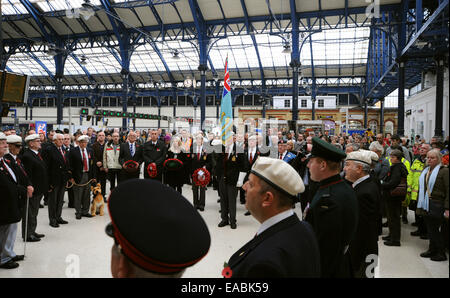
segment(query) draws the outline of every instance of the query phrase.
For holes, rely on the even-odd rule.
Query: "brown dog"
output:
[[[104,206],[105,208],[104,199],[101,190],[101,186],[99,182],[95,187],[91,186],[91,190],[93,193],[94,194],[94,198],[91,205],[91,214],[92,216],[96,216],[97,210],[99,211],[99,215],[102,216],[104,215]]]

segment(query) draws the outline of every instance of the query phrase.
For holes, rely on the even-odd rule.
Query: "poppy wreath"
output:
[[[123,163],[124,166],[126,171],[129,172],[135,172],[137,171],[139,167],[139,163],[133,160],[129,160]]]
[[[148,174],[150,178],[154,178],[158,175],[157,171],[157,167],[155,163],[150,163],[147,167],[147,174]]]
[[[197,186],[205,187],[209,184],[211,177],[210,173],[204,168],[200,168],[196,170],[195,170],[192,176],[194,184]],[[203,175],[198,174],[200,173],[198,172],[203,171]]]
[[[163,165],[166,170],[171,171],[176,171],[180,170],[183,166],[183,162],[181,160],[174,158],[170,158],[165,161]]]

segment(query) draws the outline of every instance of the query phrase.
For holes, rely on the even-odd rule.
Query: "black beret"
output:
[[[189,201],[176,191],[157,181],[149,179],[132,179],[119,184],[112,192],[108,201],[108,209],[112,221],[107,230],[108,235],[113,236],[124,254],[135,264],[148,271],[163,274],[169,274],[179,272],[187,267],[192,266],[203,258],[209,250],[210,244],[210,235],[206,223]]]
[[[333,145],[317,137],[312,138],[312,140],[313,145],[311,152],[311,157],[320,157],[326,160],[328,160],[338,162],[345,158],[346,158],[346,153]]]

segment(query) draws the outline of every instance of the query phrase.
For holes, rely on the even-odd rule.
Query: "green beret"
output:
[[[338,162],[345,158],[346,158],[346,153],[333,145],[317,137],[312,138],[313,147],[312,145],[311,157],[320,157],[326,160],[328,160]]]

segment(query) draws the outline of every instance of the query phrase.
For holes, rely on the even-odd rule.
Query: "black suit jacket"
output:
[[[69,152],[68,156],[70,167],[71,176],[75,181],[78,185],[81,181],[83,173],[83,161],[80,147],[77,147],[75,148]],[[94,164],[92,151],[87,148],[86,147],[87,154],[89,171],[88,174],[89,178],[87,179],[91,179],[94,178],[96,166]]]
[[[244,168],[246,173],[247,171],[247,174],[244,179],[244,183],[247,181],[250,173],[250,171],[254,163],[255,163],[259,156],[263,156],[257,147],[256,150],[255,157],[254,155],[252,161],[250,161],[249,154],[249,149],[247,148],[246,147],[243,158],[244,162]]]
[[[190,173],[191,177],[192,175],[196,170],[205,166],[207,170],[211,173],[212,167],[212,153],[208,154],[206,151],[205,145],[204,144],[203,149],[200,155],[200,159],[198,159],[197,145],[194,144],[191,148],[190,153],[188,158],[189,160]]]
[[[24,153],[22,158],[22,162],[28,174],[34,189],[33,195],[38,195],[47,193],[48,189],[48,173],[47,166],[43,159],[42,159],[30,149],[26,149]]]
[[[130,144],[129,142],[125,142],[120,145],[119,164],[123,165],[126,161],[131,160],[135,161],[141,164],[143,159],[142,152],[143,146],[138,144],[139,143],[135,142],[135,152],[134,156],[131,156],[130,148]]]
[[[4,169],[2,164],[0,161],[0,221],[0,225],[5,225],[15,223],[21,221],[21,214],[19,206],[19,189],[16,182],[12,178],[7,169]]]
[[[232,272],[232,277],[241,278],[274,278],[285,277],[308,278],[320,277],[320,261],[318,245],[313,231],[311,227],[308,223],[300,221],[296,214],[294,214],[267,229],[247,243],[232,256],[228,263]]]
[[[65,155],[65,159],[54,144],[52,144],[45,150],[43,150],[45,156],[44,159],[46,162],[48,170],[49,184],[50,188],[54,187],[58,185],[65,185],[70,177],[69,168],[69,161],[66,152]]]
[[[4,159],[9,161],[8,166],[10,166],[13,171],[15,174],[17,179],[17,183],[19,191],[19,195],[24,200],[20,202],[23,203],[26,198],[27,194],[27,187],[31,185],[32,185],[27,173],[21,162],[19,157],[17,157],[15,161],[14,157],[10,154],[5,154]]]
[[[158,177],[162,174],[163,170],[163,164],[166,158],[167,150],[166,146],[163,142],[158,140],[156,143],[156,146],[154,146],[151,140],[150,140],[143,145],[143,150],[142,154],[144,162],[145,162],[144,177],[148,179],[147,166],[151,163],[155,163],[157,167]]]
[[[355,237],[350,243],[349,250],[352,261],[352,266],[354,271],[357,272],[360,268],[366,264],[365,260],[368,254],[373,254],[378,255],[378,206],[381,195],[378,187],[371,177],[356,185],[354,189],[356,194],[358,205],[358,222]]]
[[[236,145],[234,145],[232,154],[228,158],[228,153],[225,152],[226,148],[222,145],[222,153],[217,154],[216,175],[219,177],[225,177],[225,184],[236,186],[239,176],[240,171],[245,171],[244,160],[244,153],[236,153]]]

